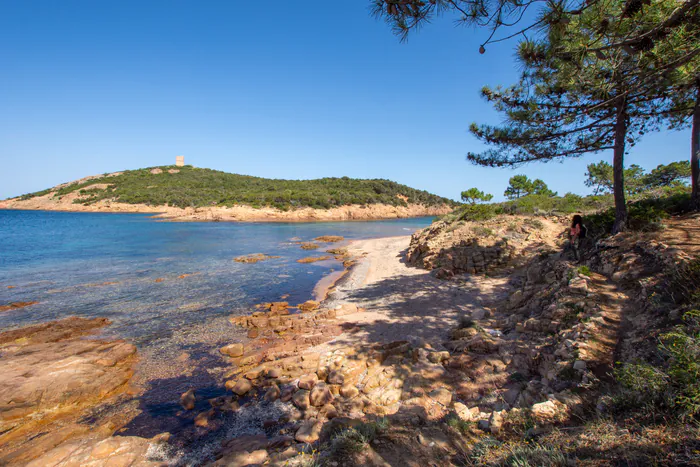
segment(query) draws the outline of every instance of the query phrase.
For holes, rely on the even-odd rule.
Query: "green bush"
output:
[[[454,201],[384,179],[362,180],[345,177],[310,180],[293,180],[267,179],[187,166],[178,168],[178,173],[168,173],[174,166],[159,167],[163,172],[159,174],[151,174],[149,169],[126,171],[119,176],[97,178],[81,183],[74,183],[56,190],[55,195],[60,197],[76,191],[89,197],[82,198],[78,203],[94,203],[104,199],[113,199],[122,203],[158,206],[192,207],[246,205],[255,207],[272,206],[283,210],[298,207],[328,208],[352,204],[368,205],[381,203],[396,206],[404,206],[410,203],[432,206],[444,204],[456,206]],[[95,184],[108,184],[109,188],[103,190],[87,188]],[[45,191],[24,195],[23,200],[51,192]]]

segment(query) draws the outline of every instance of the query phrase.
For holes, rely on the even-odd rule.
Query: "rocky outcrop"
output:
[[[558,237],[564,230],[564,226],[559,223],[559,219],[534,218],[519,216],[500,216],[491,220],[479,222],[454,222],[438,221],[413,235],[406,256],[408,263],[430,270],[437,269],[439,278],[448,278],[455,274],[481,274],[494,271],[517,263],[517,259],[523,260],[525,254],[539,248],[558,245]]]
[[[82,338],[87,334],[109,323],[106,319],[67,318],[59,321],[50,322],[5,332],[0,334],[0,431],[0,463],[28,460],[69,438],[76,432],[81,430],[69,422],[81,416],[85,411],[126,390],[133,371],[136,350],[134,346],[123,341],[110,341]]]
[[[148,439],[130,436],[124,437],[111,437],[104,439],[87,438],[65,443],[47,452],[28,464],[27,467],[72,467],[95,466],[126,467],[160,467],[166,464],[160,461],[149,460],[149,450],[163,440],[159,439]]]

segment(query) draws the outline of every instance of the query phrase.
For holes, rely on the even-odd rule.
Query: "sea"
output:
[[[123,433],[150,437],[162,431],[175,431],[184,423],[179,413],[178,397],[185,389],[194,388],[206,396],[219,395],[226,362],[215,352],[219,346],[245,339],[244,335],[228,322],[230,316],[251,313],[256,303],[285,300],[294,305],[313,298],[314,287],[324,278],[343,269],[340,261],[332,260],[303,264],[296,261],[306,257],[323,255],[326,249],[344,245],[348,240],[407,235],[430,224],[432,217],[393,220],[299,223],[172,222],[155,219],[149,214],[83,213],[0,210],[0,304],[35,301],[36,305],[0,313],[0,331],[70,316],[105,317],[112,322],[98,337],[125,339],[137,346],[140,360],[136,378],[145,391],[139,400],[139,414]],[[347,241],[339,244],[323,244],[318,250],[306,251],[299,244],[323,235],[343,236]],[[252,264],[234,262],[235,257],[257,253],[279,257]]]

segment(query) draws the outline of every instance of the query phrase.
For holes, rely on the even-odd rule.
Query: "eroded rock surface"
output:
[[[123,341],[109,341],[83,338],[85,335],[109,323],[105,318],[88,319],[74,317],[0,333],[0,434],[0,464],[29,460],[88,428],[72,424],[84,411],[125,390],[132,375],[136,350],[134,346]]]

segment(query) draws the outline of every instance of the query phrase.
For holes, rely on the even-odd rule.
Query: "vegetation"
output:
[[[471,189],[461,192],[461,199],[466,203],[473,204],[477,204],[477,202],[487,202],[492,200],[493,196],[492,194],[487,194],[477,188],[469,188]]]
[[[556,193],[551,191],[543,181],[539,179],[533,181],[524,175],[517,175],[509,178],[509,185],[503,194],[509,199],[516,199],[530,194],[546,196],[556,196]]]
[[[375,15],[384,18],[403,39],[439,14],[454,13],[460,22],[490,30],[486,40],[479,47],[480,53],[486,53],[486,44],[516,38],[520,40],[518,52],[525,72],[518,84],[505,90],[484,88],[483,95],[506,115],[506,123],[501,127],[472,125],[475,136],[496,147],[482,154],[469,154],[468,159],[474,163],[491,166],[514,165],[536,160],[572,157],[608,149],[613,149],[613,173],[616,210],[615,231],[625,230],[627,215],[625,197],[624,155],[644,133],[666,127],[675,129],[691,125],[691,207],[700,210],[700,61],[700,22],[698,18],[700,3],[696,0],[646,2],[638,0],[599,2],[576,0],[570,2],[485,0],[372,0]]]
[[[689,161],[678,161],[666,165],[660,164],[647,175],[639,165],[633,164],[624,170],[625,188],[628,196],[647,190],[664,187],[684,186],[691,176],[691,169]],[[588,164],[585,185],[595,188],[594,194],[603,193],[613,193],[613,167],[604,160],[594,164]]]
[[[270,206],[285,210],[302,207],[326,208],[354,204],[363,205],[380,203],[403,207],[408,204],[421,204],[431,206],[444,204],[455,205],[454,201],[384,179],[365,180],[346,178],[326,178],[314,180],[292,180],[270,179],[234,174],[208,169],[169,166],[160,168],[163,172],[154,174],[149,168],[129,171],[114,177],[101,177],[84,182],[71,184],[56,190],[54,195],[60,197],[77,191],[81,196],[73,202],[87,205],[103,200],[114,200],[122,203],[161,206],[190,207],[248,205],[255,207]],[[22,200],[47,194],[52,190],[45,190],[40,192],[24,195]],[[107,189],[94,189],[89,186],[106,183]]]

